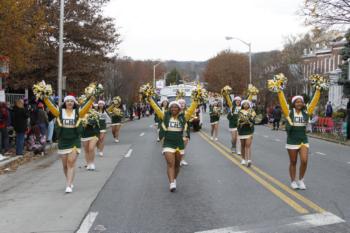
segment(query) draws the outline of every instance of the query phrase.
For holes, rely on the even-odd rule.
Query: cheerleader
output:
[[[98,101],[97,111],[99,115],[99,127],[100,125],[99,139],[97,143],[98,152],[99,156],[103,157],[104,153],[103,155],[105,137],[107,129],[107,122],[111,121],[110,120],[108,113],[106,111],[105,105],[105,101],[101,100]]]
[[[69,95],[64,98],[64,103],[59,109],[50,97],[52,94],[52,90],[50,85],[46,85],[44,81],[33,86],[33,91],[37,98],[42,98],[50,111],[57,119],[56,124],[56,130],[58,141],[58,153],[61,157],[64,172],[66,179],[66,187],[65,192],[70,194],[73,190],[73,184],[75,173],[75,165],[77,157],[80,152],[81,144],[80,136],[81,132],[81,120],[91,107],[94,102],[95,97],[91,95],[88,97],[86,102],[79,108],[76,100],[74,96]],[[89,92],[93,92],[97,94],[96,85],[93,84],[88,87]],[[98,84],[97,88],[102,90],[102,87]]]
[[[161,141],[160,140],[159,134],[161,125],[161,121],[157,115],[156,113],[154,117],[155,123],[155,125],[157,129],[157,142]],[[162,112],[164,112],[168,110],[169,103],[168,99],[164,99],[160,104],[160,110],[161,108]]]
[[[82,120],[82,124],[83,128],[82,133],[81,140],[83,143],[84,150],[85,154],[86,163],[87,163],[86,169],[89,171],[94,171],[95,169],[95,163],[94,165],[95,155],[96,145],[98,141],[99,137],[100,129],[99,120],[99,116],[98,112],[94,109],[90,109],[89,111]]]
[[[238,139],[239,137],[241,143],[242,157],[241,164],[243,165],[247,165],[247,167],[250,167],[252,162],[251,157],[251,147],[253,138],[254,128],[254,121],[256,114],[254,110],[252,109],[252,105],[250,101],[248,100],[243,100],[241,103],[241,110],[239,111],[238,118],[237,131],[238,129]]]
[[[316,75],[310,77],[316,89],[310,104],[306,105],[303,96],[293,96],[290,109],[285,98],[283,91],[284,86],[288,79],[282,74],[280,74],[275,76],[273,80],[269,80],[269,89],[274,92],[277,92],[279,101],[282,108],[282,111],[287,120],[286,123],[287,141],[286,148],[288,152],[290,160],[289,170],[291,182],[291,188],[305,190],[306,186],[304,182],[304,177],[307,169],[308,159],[309,144],[306,132],[307,124],[320,98],[321,90],[327,88],[327,84],[323,77]],[[296,180],[296,169],[298,157],[298,153],[300,157],[299,180]]]
[[[181,112],[184,113],[185,113],[187,109],[186,105],[186,101],[184,99],[180,98],[179,100],[178,98],[178,103],[180,104]],[[190,138],[190,134],[186,135],[185,135],[184,139],[184,143],[185,149],[186,147],[189,142]],[[180,166],[187,166],[189,165],[187,161],[184,160],[185,154],[182,157],[182,159],[180,163]],[[187,122],[188,127],[189,126],[189,122]],[[191,117],[192,119],[192,116]]]
[[[220,109],[219,102],[217,101],[215,101],[210,109],[209,115],[210,115],[211,133],[211,140],[219,141],[218,140],[218,131],[219,127],[220,113]]]
[[[140,90],[142,97],[148,101],[155,112],[162,121],[160,133],[161,139],[164,139],[163,144],[163,153],[165,157],[167,164],[167,173],[169,181],[169,189],[172,193],[176,191],[176,179],[179,173],[180,169],[180,162],[185,152],[184,149],[185,149],[184,138],[189,136],[189,128],[187,123],[190,118],[198,105],[201,91],[197,89],[193,95],[193,99],[192,103],[190,107],[185,113],[181,112],[181,105],[176,101],[172,101],[169,105],[169,110],[163,113],[152,97],[153,93],[153,90],[149,84],[141,87]]]
[[[238,122],[238,118],[239,112],[241,108],[241,97],[238,96],[234,97],[234,101],[233,104],[229,94],[232,89],[228,86],[225,86],[221,92],[226,101],[227,104],[230,109],[230,111],[227,116],[227,118],[229,122],[229,130],[231,133],[231,152],[233,153],[237,153],[239,156],[241,153],[241,149],[240,140],[237,140],[238,136],[237,128]]]
[[[121,98],[118,96],[114,97],[113,100],[112,105],[107,108],[107,113],[111,116],[112,126],[112,134],[116,143],[120,142],[119,141],[120,127],[121,129],[122,124],[123,112],[120,107],[121,105]]]

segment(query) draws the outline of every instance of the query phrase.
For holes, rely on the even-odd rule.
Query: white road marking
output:
[[[327,154],[320,152],[314,152],[317,154],[325,156]]]
[[[268,135],[264,135],[263,134],[264,138],[269,138],[269,136]]]
[[[276,142],[280,142],[282,140],[278,139],[275,139]]]
[[[321,226],[336,224],[345,222],[344,220],[333,214],[329,212],[322,213],[306,215],[284,219],[275,221],[277,223],[270,222],[259,224],[247,226],[242,226],[230,227],[205,231],[197,232],[198,233],[249,233],[258,232],[262,233],[273,232],[287,232],[291,230],[298,231],[304,230],[310,228]]]
[[[127,153],[124,157],[127,158],[131,156],[133,150],[131,149],[129,149]]]
[[[143,131],[139,136],[141,137],[145,135],[145,133]]]
[[[347,164],[350,164],[350,162],[347,162]]]
[[[94,222],[98,214],[98,212],[90,212],[85,218],[80,227],[78,231],[76,232],[79,233],[88,233]]]

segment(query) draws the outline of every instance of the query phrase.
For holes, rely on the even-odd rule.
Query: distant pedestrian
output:
[[[29,116],[27,111],[24,107],[24,103],[22,99],[18,99],[15,104],[13,111],[13,120],[12,120],[15,132],[16,132],[16,155],[24,155],[24,151],[23,153],[24,148],[25,132],[27,128],[27,120]]]
[[[281,120],[282,112],[280,106],[277,105],[274,109],[272,113],[273,121],[273,130],[279,130],[280,120]]]
[[[326,117],[332,117],[333,113],[333,109],[332,106],[331,101],[329,101],[326,107],[326,114],[325,112]]]

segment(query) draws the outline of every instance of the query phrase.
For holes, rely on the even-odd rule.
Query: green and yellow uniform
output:
[[[299,149],[303,146],[309,147],[308,138],[306,132],[306,128],[309,121],[310,116],[312,115],[320,97],[320,90],[316,89],[315,93],[310,103],[307,108],[299,113],[293,108],[290,110],[284,95],[283,91],[278,91],[278,97],[283,113],[287,120],[286,127],[287,136],[287,140],[286,149]]]
[[[81,142],[81,135],[82,131],[81,120],[85,115],[90,108],[94,101],[94,97],[89,98],[80,109],[73,109],[72,114],[69,115],[64,108],[59,109],[50,98],[45,97],[44,102],[54,116],[57,117],[56,125],[56,129],[58,141],[58,154],[65,155],[63,154],[68,154],[75,150],[80,154]]]
[[[252,137],[254,132],[254,121],[256,114],[254,110],[250,108],[249,110],[242,109],[239,111],[237,128],[238,132],[238,135],[239,139],[247,139]]]
[[[98,140],[99,134],[100,134],[100,130],[99,119],[98,121],[94,119],[87,119],[87,123],[84,127],[83,125],[81,140],[82,141]]]
[[[182,154],[186,153],[184,152],[185,147],[183,137],[189,137],[189,131],[188,122],[198,105],[197,101],[192,101],[190,108],[188,108],[186,112],[179,113],[176,117],[172,116],[170,111],[163,112],[159,107],[152,97],[148,97],[148,101],[161,121],[162,121],[160,129],[160,138],[163,139],[163,152],[169,152],[173,153],[178,152]]]
[[[227,118],[229,121],[229,131],[237,131],[238,122],[239,114],[240,109],[241,111],[241,106],[238,106],[234,105],[231,109],[231,111],[227,114]]]
[[[99,113],[99,125],[100,133],[105,133],[107,129],[107,120],[109,117],[107,112],[103,110],[103,112],[99,112],[101,111],[97,112]]]
[[[220,108],[215,106],[213,107],[211,107],[210,110],[209,114],[210,116],[210,124],[215,125],[213,124],[218,124],[220,119]]]

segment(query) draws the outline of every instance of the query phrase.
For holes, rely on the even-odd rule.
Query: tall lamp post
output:
[[[62,101],[62,86],[63,60],[63,46],[64,48],[63,39],[63,34],[64,16],[64,0],[60,0],[60,14],[59,33],[59,52],[58,77],[57,83],[58,87],[58,100],[59,106],[61,105]]]
[[[156,63],[158,64],[153,65],[153,88],[156,88],[155,73],[156,67],[162,63]]]
[[[252,63],[251,48],[251,43],[245,41],[241,39],[234,37],[226,36],[225,39],[228,40],[237,40],[243,43],[248,46],[249,50],[249,82],[251,85],[252,81],[252,67],[251,69]]]

